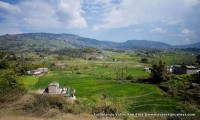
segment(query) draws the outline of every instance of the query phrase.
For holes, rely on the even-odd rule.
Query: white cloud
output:
[[[121,1],[118,5],[118,7],[112,7],[112,9],[109,9],[109,11],[102,14],[103,18],[102,16],[103,23],[99,25],[98,24],[99,28],[115,28],[128,27],[126,26],[145,24],[161,22],[167,24],[179,24],[183,22],[183,18],[186,13],[187,10],[191,8],[191,5],[188,5],[188,4],[187,0],[169,0],[165,1],[157,0],[121,0]],[[196,2],[190,2],[190,4],[194,4]],[[194,1],[196,0],[191,0]]]
[[[4,10],[5,12],[9,12],[7,11],[12,12],[19,12],[20,10],[18,7],[5,2],[0,1],[0,10]]]
[[[166,32],[167,31],[162,28],[153,28],[155,29],[151,29],[150,32],[157,33],[163,33],[161,34],[166,33]]]
[[[4,18],[6,22],[0,24],[3,26],[6,26],[2,24],[8,24],[9,22],[9,26],[14,26],[14,27],[19,29],[28,28],[38,28],[42,29],[55,28],[61,29],[72,28],[83,28],[88,26],[84,17],[82,17],[82,7],[81,9],[82,0],[75,0],[77,1],[71,0],[49,0],[51,1],[43,0],[21,0],[18,4],[14,5],[4,2],[0,2],[0,16]],[[8,28],[3,28],[6,29]]]
[[[56,9],[56,14],[59,20],[65,23],[69,24],[70,27],[86,27],[87,25],[85,20],[82,16],[81,18],[81,12],[83,12],[81,8],[81,4],[82,0],[76,0],[76,2],[73,0],[61,0],[58,4],[57,11]]]
[[[188,36],[193,37],[195,34],[195,32],[189,29],[185,28],[183,30],[182,28],[181,35],[184,36]]]

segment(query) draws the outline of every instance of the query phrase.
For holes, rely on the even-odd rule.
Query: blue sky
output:
[[[174,45],[189,44],[191,43],[200,42],[200,0],[0,0],[0,35],[9,34],[44,32],[51,33],[67,33],[76,34],[84,37],[93,38],[101,40],[108,40],[118,42],[135,39],[140,40],[147,40],[160,41]]]

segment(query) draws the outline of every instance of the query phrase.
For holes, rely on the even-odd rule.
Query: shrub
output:
[[[111,114],[115,114],[123,112],[125,110],[120,101],[119,103],[115,102],[115,103],[107,99],[109,98],[109,97],[105,95],[104,96],[100,95],[95,95],[92,99],[92,101],[87,99],[88,98],[79,98],[79,99],[75,101],[69,100],[69,99],[62,96],[53,95],[47,94],[33,94],[31,100],[28,101],[23,103],[22,107],[20,109],[23,113],[28,114],[39,116],[43,116],[46,115],[49,117],[55,116],[56,115],[55,112],[66,113],[78,114],[83,113],[96,114],[100,113]],[[53,112],[51,114],[51,111],[55,111]]]
[[[76,74],[81,74],[81,72],[79,71],[77,71]]]
[[[111,101],[108,99],[109,97],[105,95],[95,95],[97,96],[93,96],[93,99],[95,104],[92,109],[92,113],[95,114],[101,114],[99,113],[106,114],[112,114],[116,115],[116,114],[124,112],[125,109],[124,108],[121,103],[122,102],[118,103],[115,103]]]
[[[89,69],[91,67],[87,66],[84,66],[83,69]]]
[[[131,81],[133,83],[137,82],[138,83],[145,83],[149,82],[149,79],[151,78],[147,77],[133,77]]]
[[[86,98],[81,98],[77,100],[70,106],[67,106],[70,108],[71,106],[71,111],[70,112],[74,114],[85,113],[92,113],[92,110],[91,101],[90,101]],[[68,110],[70,110],[69,108]]]
[[[140,62],[143,63],[148,63],[148,58],[141,58]]]
[[[22,111],[29,114],[43,115],[47,113],[52,109],[61,110],[63,109],[65,104],[66,104],[65,99],[61,96],[54,96],[47,94],[38,95],[40,94],[34,94],[32,100],[28,102],[25,103],[22,108]]]
[[[91,107],[88,107],[89,100],[85,99],[81,99],[79,100],[73,101],[65,97],[58,95],[60,96],[55,95],[45,94],[35,94],[31,97],[34,97],[30,100],[32,101],[26,101],[28,102],[24,103],[21,109],[25,114],[32,114],[38,116],[42,116],[47,114],[51,116],[55,114],[54,113],[50,114],[48,114],[52,111],[58,111],[62,113],[62,112],[67,113],[77,114],[82,113],[91,113],[92,110]]]
[[[126,77],[126,80],[132,80],[134,78],[132,77],[134,76],[130,75]]]
[[[0,103],[9,102],[14,101],[20,97],[25,93],[27,92],[27,91],[26,87],[22,84],[20,82],[19,76],[18,78],[14,72],[6,71],[8,72],[2,71],[1,70],[0,77]]]

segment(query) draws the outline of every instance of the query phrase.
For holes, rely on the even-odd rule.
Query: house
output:
[[[49,84],[48,89],[48,93],[53,94],[60,94],[61,92],[60,88],[59,87],[59,83],[57,82],[53,82]]]
[[[49,71],[49,69],[47,68],[38,68],[37,70],[41,71],[43,73],[48,73]]]
[[[197,70],[197,74],[200,75],[200,70]]]
[[[26,72],[29,74],[32,75],[40,75],[41,73],[41,71],[39,70],[31,70]]]
[[[116,58],[113,58],[114,63],[115,62],[120,61]]]
[[[150,68],[145,67],[144,70],[145,72],[149,72],[150,70]]]
[[[186,74],[196,74],[198,69],[197,67],[193,66],[186,66]]]
[[[198,67],[193,66],[179,65],[174,65],[173,68],[173,73],[176,74],[196,74],[198,69],[196,68]]]
[[[75,94],[75,90],[76,89],[72,90],[68,87],[67,89],[66,87],[62,88],[59,87],[59,83],[57,82],[53,82],[49,84],[48,89],[47,87],[45,91],[44,89],[44,91],[50,94],[61,94],[65,95],[65,96],[70,98],[71,99],[75,100],[76,98]]]
[[[173,73],[173,66],[172,65],[170,66],[165,66],[167,67],[167,71],[170,73]]]
[[[39,68],[35,70],[30,70],[26,72],[30,75],[39,75],[37,76],[45,74],[49,72],[48,68]]]

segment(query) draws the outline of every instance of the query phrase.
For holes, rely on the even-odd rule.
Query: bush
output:
[[[81,98],[77,100],[76,100],[74,104],[70,107],[72,107],[72,109],[71,113],[77,114],[82,113],[92,113],[92,108],[91,103],[92,105],[91,101],[90,101],[86,98]]]
[[[147,77],[133,77],[131,81],[133,83],[145,83],[149,82],[149,79],[151,78]]]
[[[65,97],[58,95],[42,94],[35,94],[31,97],[34,97],[30,100],[32,101],[26,101],[28,102],[24,103],[21,109],[25,114],[32,114],[38,116],[43,116],[47,114],[48,115],[52,116],[53,115],[48,112],[55,111],[62,113],[62,112],[67,113],[77,114],[82,113],[91,113],[92,110],[91,107],[88,106],[89,100],[85,99],[81,99],[79,100],[73,101]]]
[[[148,63],[148,58],[141,58],[140,62],[143,63]]]
[[[134,78],[132,77],[134,76],[130,75],[126,77],[126,80],[132,80]]]
[[[108,96],[104,95],[95,95],[97,96],[93,96],[93,99],[95,104],[92,109],[92,113],[95,114],[101,114],[99,113],[106,114],[112,114],[117,115],[115,114],[121,113],[125,111],[124,107],[123,107],[121,102],[119,103],[115,103],[109,100],[108,101]]]
[[[84,66],[83,69],[90,69],[90,67],[88,66]]]
[[[81,74],[81,72],[79,71],[77,71],[76,74]]]
[[[61,113],[67,113],[78,114],[83,113],[96,114],[100,113],[111,114],[115,114],[123,112],[125,110],[121,102],[117,103],[116,101],[115,103],[108,100],[108,96],[104,95],[105,96],[99,95],[95,95],[92,99],[92,101],[87,99],[88,98],[81,98],[75,101],[73,101],[65,97],[61,96],[46,94],[33,94],[31,100],[25,102],[24,101],[22,106],[20,109],[23,113],[28,114],[39,116],[49,115],[47,116],[50,117],[57,115],[53,112],[52,114],[51,111],[55,111]]]
[[[52,109],[62,110],[64,107],[65,101],[62,97],[49,95],[50,94],[37,95],[39,94],[34,94],[32,101],[25,103],[22,109],[24,112],[33,114],[42,115],[46,113],[51,109],[54,108]]]
[[[26,87],[22,84],[20,82],[19,76],[18,78],[14,72],[7,71],[5,72],[6,71],[1,71],[0,74],[0,97],[1,95],[0,99],[0,103],[9,102],[15,101],[16,100],[20,97],[25,93],[27,92],[27,91]]]

